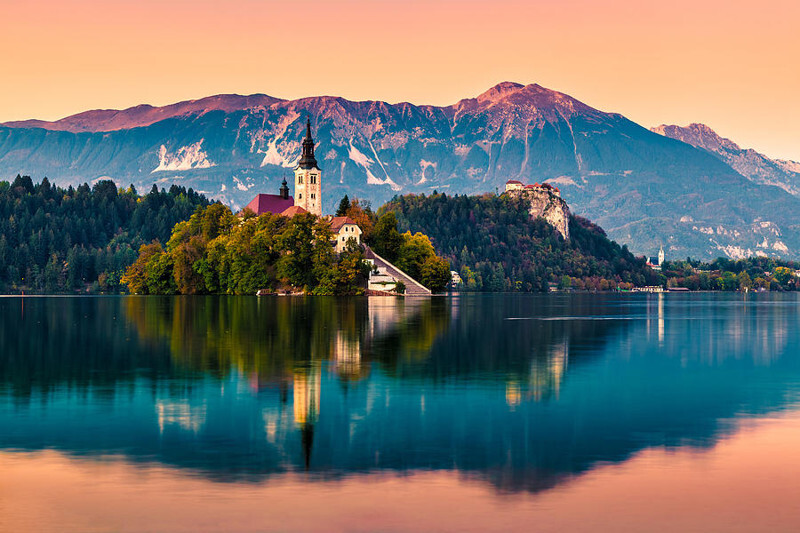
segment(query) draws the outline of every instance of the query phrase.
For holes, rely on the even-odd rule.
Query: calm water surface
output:
[[[0,298],[0,531],[484,531],[488,530],[591,531],[800,531],[800,299],[795,295],[660,294],[654,295],[508,295],[421,299],[363,298],[358,299],[210,297]]]

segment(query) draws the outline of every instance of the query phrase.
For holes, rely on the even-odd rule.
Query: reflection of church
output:
[[[300,430],[305,466],[307,470],[310,466],[311,452],[313,447],[314,429],[314,424],[318,420],[320,407],[321,373],[318,365],[313,365],[309,368],[296,370],[293,375],[293,400],[294,419]]]

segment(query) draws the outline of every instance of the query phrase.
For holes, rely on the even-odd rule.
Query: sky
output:
[[[318,95],[335,95],[350,99],[446,105],[477,95],[501,81],[538,84],[566,93],[600,110],[618,112],[643,125],[706,123],[723,136],[773,157],[800,160],[800,3],[795,0],[674,0],[654,2],[646,0],[305,0],[292,2],[272,0],[0,0],[0,122],[32,118],[52,120],[89,109],[129,107],[143,103],[161,105],[222,93],[262,93],[288,99]]]

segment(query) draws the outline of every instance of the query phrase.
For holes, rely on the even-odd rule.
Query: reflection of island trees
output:
[[[372,361],[376,360],[389,369],[426,358],[434,341],[448,326],[450,321],[449,304],[445,299],[407,299],[391,297],[356,298],[248,297],[129,298],[125,302],[126,317],[138,328],[140,337],[156,344],[166,341],[170,345],[173,361],[178,367],[210,373],[222,377],[234,370],[247,376],[250,386],[256,389],[279,387],[281,402],[289,401],[288,388],[292,389],[291,398],[295,424],[301,435],[304,466],[309,469],[316,425],[320,417],[321,375],[323,362],[344,383],[361,380],[368,375]]]
[[[125,317],[135,325],[140,337],[151,342],[168,342],[175,365],[221,376],[235,370],[252,377],[256,386],[290,380],[298,370],[317,365],[324,361],[344,380],[357,380],[367,375],[378,346],[379,360],[390,367],[397,365],[399,360],[425,358],[434,340],[449,326],[450,317],[445,299],[355,298],[251,297],[176,297],[172,298],[129,298],[125,300]]]

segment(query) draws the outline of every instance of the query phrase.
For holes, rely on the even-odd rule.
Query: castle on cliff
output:
[[[570,212],[567,203],[561,198],[559,189],[547,183],[525,184],[517,180],[510,180],[506,182],[504,194],[526,200],[529,204],[529,213],[532,218],[541,217],[558,231],[565,240],[569,240],[569,224]]]

